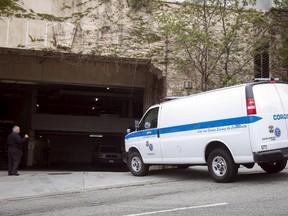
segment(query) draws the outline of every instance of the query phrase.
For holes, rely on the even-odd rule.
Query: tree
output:
[[[277,70],[281,72],[276,75],[280,78],[280,79],[288,81],[288,17],[288,1],[281,1],[275,0],[274,2],[276,7],[271,9],[269,14],[273,22],[273,27],[271,32],[273,33],[274,37],[274,52],[277,57],[278,57],[276,62],[275,63],[277,67]]]
[[[196,0],[185,1],[173,9],[159,16],[159,25],[161,28],[162,35],[170,41],[173,47],[170,61],[176,65],[177,70],[190,74],[194,74],[193,80],[198,80],[199,90],[204,91],[218,87],[222,87],[242,81],[250,80],[254,73],[253,58],[257,49],[263,45],[269,42],[269,18],[262,12],[257,11],[253,9],[244,8],[244,4],[252,4],[256,1],[251,1],[227,0],[208,0],[204,1]]]
[[[10,8],[14,5],[14,1],[12,0],[1,0],[0,3],[0,12],[2,12]]]

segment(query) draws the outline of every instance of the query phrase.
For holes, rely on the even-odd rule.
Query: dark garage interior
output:
[[[101,145],[114,146],[121,152],[124,146],[124,136],[126,132],[124,128],[117,127],[118,122],[125,126],[129,127],[133,120],[141,118],[143,111],[143,104],[144,90],[139,88],[125,88],[109,86],[89,86],[54,84],[42,84],[30,82],[19,82],[15,81],[7,82],[0,82],[0,110],[1,156],[0,167],[4,169],[6,159],[5,153],[6,137],[12,126],[18,124],[21,128],[21,135],[28,133],[33,141],[33,147],[25,146],[22,161],[22,167],[26,167],[29,160],[31,166],[41,168],[58,167],[72,169],[91,169],[104,165],[98,163],[98,150]]]

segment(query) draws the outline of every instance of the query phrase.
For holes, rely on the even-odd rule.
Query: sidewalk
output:
[[[23,170],[19,170],[20,176],[8,176],[6,171],[0,171],[0,201],[22,199],[34,196],[43,196],[56,195],[64,193],[75,193],[90,190],[101,190],[118,187],[139,186],[147,184],[155,184],[165,182],[184,180],[194,180],[213,181],[208,171],[207,167],[192,167],[188,169],[177,169],[151,170],[149,175],[140,177],[133,176],[130,172],[126,171],[59,171]],[[245,168],[239,170],[239,172],[243,174],[264,173],[259,166],[255,166],[253,169],[249,170]]]
[[[171,179],[164,174],[160,172],[159,175],[151,175],[140,177],[135,177],[129,172],[117,172],[95,171],[84,172],[82,171],[31,171],[23,171],[19,170],[20,176],[8,176],[6,171],[0,171],[0,201],[7,200],[19,199],[32,196],[36,196],[55,195],[63,193],[72,193],[87,190],[104,189],[116,187],[124,187],[136,185],[150,184],[160,182],[177,180],[177,177]]]

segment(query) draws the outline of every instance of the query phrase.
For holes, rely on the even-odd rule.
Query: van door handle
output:
[[[160,131],[161,130],[157,129],[157,137],[160,138]]]

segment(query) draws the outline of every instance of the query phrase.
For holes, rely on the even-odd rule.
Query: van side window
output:
[[[157,108],[154,108],[149,111],[148,112],[144,117],[140,123],[140,125],[139,129],[142,130],[154,128],[157,128],[158,124],[158,117],[159,107],[155,107]]]

